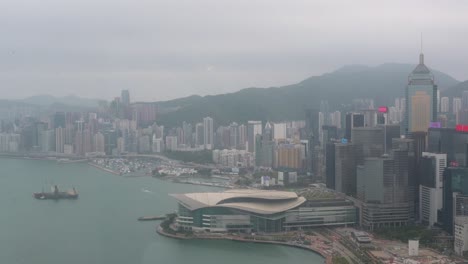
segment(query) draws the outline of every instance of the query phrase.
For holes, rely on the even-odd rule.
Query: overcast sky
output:
[[[46,93],[59,96],[74,94],[83,97],[109,99],[119,95],[121,89],[129,89],[133,100],[157,101],[197,94],[203,95],[233,92],[243,88],[277,86],[295,83],[310,76],[332,71],[346,64],[378,65],[386,62],[417,63],[420,46],[420,33],[423,32],[425,61],[428,66],[445,72],[460,80],[468,80],[468,1],[406,1],[365,1],[263,0],[166,0],[0,0],[0,98],[17,98]]]

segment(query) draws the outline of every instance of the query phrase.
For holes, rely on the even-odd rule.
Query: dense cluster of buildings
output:
[[[214,146],[226,149],[213,152],[213,160],[226,166],[244,166],[248,163],[239,157],[246,153],[254,153],[247,159],[255,161],[256,167],[267,167],[279,170],[291,169],[318,181],[323,181],[329,189],[345,194],[347,198],[339,203],[336,199],[319,202],[280,192],[246,192],[222,194],[206,194],[213,198],[205,199],[203,194],[176,195],[179,205],[179,224],[186,228],[190,228],[214,231],[239,231],[274,232],[316,226],[357,224],[368,230],[417,224],[425,225],[429,228],[440,228],[453,235],[455,251],[460,254],[468,250],[468,149],[468,129],[463,114],[468,111],[468,92],[464,93],[462,98],[452,98],[453,108],[449,107],[449,98],[440,96],[434,77],[424,63],[424,57],[421,53],[419,63],[409,76],[405,98],[396,98],[394,106],[376,108],[372,99],[358,99],[353,101],[354,109],[345,113],[329,110],[327,101],[322,101],[319,110],[307,109],[305,123],[267,123],[263,125],[258,121],[248,121],[246,137],[233,143],[229,127],[218,128],[220,140]],[[278,185],[279,177],[262,176],[261,181],[262,186]],[[339,216],[339,220],[330,216]]]

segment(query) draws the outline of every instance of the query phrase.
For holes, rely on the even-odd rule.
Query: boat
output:
[[[69,199],[77,199],[79,195],[78,194],[75,188],[72,189],[65,192],[59,191],[58,186],[54,185],[51,192],[44,192],[44,191],[37,193],[33,193],[33,197],[40,200],[50,200]]]

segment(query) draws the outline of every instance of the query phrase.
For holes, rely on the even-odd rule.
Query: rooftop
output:
[[[302,204],[306,201],[304,197],[299,197],[295,192],[260,190],[243,189],[239,190],[229,190],[222,192],[193,193],[183,194],[170,194],[189,210],[195,210],[208,207],[220,207],[236,209],[261,214],[273,214],[292,209]]]

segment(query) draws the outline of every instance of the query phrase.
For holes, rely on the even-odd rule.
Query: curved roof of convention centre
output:
[[[222,192],[191,193],[185,194],[170,194],[180,203],[188,209],[193,211],[201,208],[212,207],[219,207],[236,209],[259,214],[273,214],[292,209],[300,205],[306,201],[305,197],[300,197],[294,192],[279,191],[259,190],[243,189],[241,190],[229,190]]]

